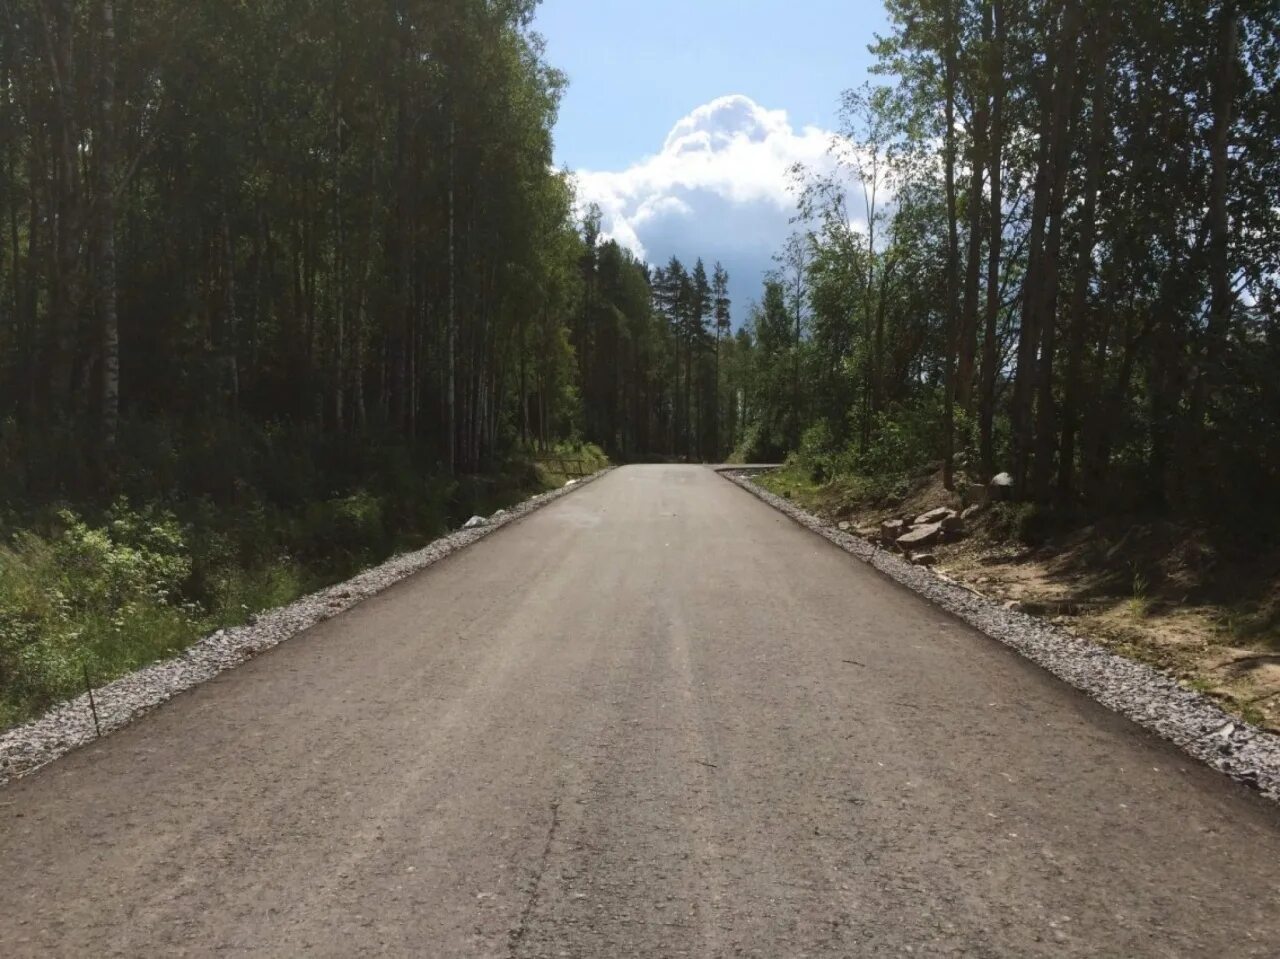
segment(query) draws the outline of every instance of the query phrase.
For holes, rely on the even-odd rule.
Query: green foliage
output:
[[[297,521],[292,541],[298,554],[304,559],[313,561],[326,557],[354,567],[373,556],[383,554],[390,548],[390,541],[382,500],[363,490],[357,490],[349,495],[307,504]]]
[[[356,449],[324,443],[309,452],[299,439],[272,432],[251,442],[243,432],[237,445],[211,439],[207,448],[221,447],[241,466],[226,502],[207,494],[161,504],[143,454],[123,464],[142,495],[154,498],[138,507],[122,496],[101,510],[39,509],[2,515],[10,542],[0,548],[0,728],[83,689],[85,667],[97,684],[170,654],[219,626],[240,624],[260,610],[286,604],[306,592],[344,578],[400,549],[414,548],[475,513],[487,514],[564,480],[539,474],[529,460],[517,455],[492,475],[460,478],[425,471],[400,447]],[[589,472],[609,462],[597,445],[578,442],[558,445],[555,452],[581,461]],[[177,475],[188,475],[207,454],[201,449],[176,455],[162,447],[154,454]],[[218,491],[222,481],[213,479],[207,488]],[[328,485],[330,495],[311,498]]]
[[[742,442],[732,456],[735,461],[745,463],[772,463],[780,461],[784,456],[787,448],[785,440],[779,431],[770,429],[768,424],[759,419],[747,425]]]
[[[60,510],[59,517],[64,527],[62,534],[55,541],[56,564],[79,583],[75,601],[86,608],[119,606],[135,599],[167,603],[174,599],[190,571],[182,530],[173,515],[149,506],[140,512],[132,512],[125,500],[117,500],[107,514],[105,527],[98,529],[90,528],[71,510]]]
[[[113,43],[99,43],[97,18],[24,0],[5,7],[0,56],[0,220],[8,226],[0,253],[0,531],[6,542],[0,698],[19,713],[77,686],[76,662],[103,679],[173,648],[216,623],[232,622],[297,594],[567,478],[529,462],[552,451],[574,457],[586,473],[605,464],[605,456],[715,458],[736,438],[750,340],[726,343],[729,306],[724,268],[677,264],[667,284],[615,242],[601,240],[598,212],[578,225],[571,177],[553,168],[551,132],[564,82],[531,27],[534,2],[371,3],[190,3],[138,0],[116,19]],[[673,296],[655,305],[656,287]]]
[[[1266,4],[1216,4],[1195,12],[1067,4],[1001,5],[887,0],[890,29],[873,46],[885,83],[846,92],[830,159],[798,177],[800,233],[778,255],[786,277],[770,277],[755,318],[748,429],[750,451],[791,452],[815,475],[899,475],[943,463],[949,479],[1010,473],[1017,498],[1040,503],[1040,512],[1007,519],[1018,538],[1033,540],[1073,511],[1178,513],[1246,534],[1258,552],[1280,540],[1280,510],[1267,506],[1280,479],[1280,390],[1275,372],[1280,353],[1280,220],[1267,200],[1280,187],[1280,115],[1268,107],[1280,97],[1280,42]]]
[[[410,446],[432,466],[469,473],[495,471],[533,405],[546,411],[535,425],[545,443],[583,429],[580,376],[569,331],[583,298],[571,181],[553,166],[551,132],[565,78],[545,61],[545,45],[531,30],[532,3],[319,3],[309,0],[246,4],[139,0],[120,10],[113,43],[99,43],[97,17],[22,0],[6,5],[0,55],[0,219],[9,226],[0,259],[0,481],[35,499],[91,500],[103,486],[130,489],[147,484],[226,502],[260,451],[236,434],[240,426],[272,448],[260,487],[269,500],[331,498],[332,489],[302,490],[317,446]],[[644,272],[633,262],[625,286],[648,307]],[[59,82],[54,62],[74,74]]]
[[[834,439],[830,428],[825,420],[819,420],[803,432],[795,458],[798,463],[807,471],[814,482],[823,482],[831,477],[835,471],[837,458],[834,449]]]
[[[257,612],[286,605],[313,588],[323,585],[324,579],[316,580],[316,574],[301,564],[282,557],[277,561],[249,569],[231,566],[218,566],[206,588],[206,602],[210,611],[210,622],[222,626],[241,625]]]
[[[859,471],[872,474],[909,473],[939,458],[942,440],[938,412],[939,405],[932,394],[926,394],[912,401],[898,405],[894,409],[877,414],[873,422],[871,439],[865,450],[855,453],[853,459]]]
[[[883,478],[892,487],[894,478],[912,475],[937,462],[941,448],[937,403],[932,393],[925,392],[911,402],[902,404],[874,416],[869,440],[865,447],[855,440],[840,442],[839,432],[825,419],[818,420],[805,429],[791,460],[815,482],[820,483],[839,477]]]
[[[998,502],[991,505],[986,523],[991,534],[998,539],[1012,540],[1030,546],[1038,546],[1048,541],[1051,537],[1069,526],[1072,517],[1054,509],[1031,502]]]
[[[85,667],[96,677],[115,675],[182,647],[199,624],[199,610],[182,601],[181,590],[192,568],[182,530],[172,515],[150,508],[135,512],[121,502],[113,506],[103,526],[91,526],[70,509],[59,512],[59,529],[46,538],[28,531],[18,535],[10,546],[0,547],[0,724],[82,688]]]
[[[1142,618],[1149,614],[1151,610],[1151,600],[1148,595],[1150,584],[1149,578],[1138,563],[1131,563],[1132,583],[1129,604],[1130,611],[1137,617]]]

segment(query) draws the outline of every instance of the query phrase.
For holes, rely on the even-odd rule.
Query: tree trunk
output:
[[[44,27],[57,112],[57,164],[54,182],[55,242],[52,268],[48,273],[51,287],[50,306],[52,333],[49,352],[47,389],[49,393],[46,413],[69,415],[73,386],[74,346],[80,306],[81,268],[81,203],[79,154],[80,140],[73,99],[75,90],[73,35],[75,0],[41,0],[40,11]],[[54,10],[51,17],[48,8],[51,4]]]
[[[217,307],[219,322],[214,346],[220,382],[219,388],[225,411],[236,417],[239,407],[238,336],[235,291],[235,254],[234,241],[229,218],[224,201],[219,232],[219,250],[220,301]]]
[[[799,450],[801,428],[800,423],[800,360],[802,332],[798,298],[797,297],[795,319],[795,330],[793,348],[793,381],[791,441],[792,449]]]
[[[981,269],[983,188],[988,116],[987,100],[985,93],[976,93],[974,99],[969,191],[967,207],[968,217],[968,238],[963,309],[959,333],[955,401],[966,412],[971,411],[977,341],[977,324]]]
[[[335,434],[344,433],[346,414],[345,403],[346,375],[346,303],[345,272],[346,264],[341,159],[343,147],[341,102],[338,81],[341,69],[341,39],[334,35],[336,62],[333,67],[332,108],[333,153],[331,170],[333,198],[332,212],[334,233],[330,283],[333,294],[332,308],[334,325],[333,412]]]
[[[1065,78],[1062,65],[1072,45],[1076,0],[1064,0],[1053,13],[1048,56],[1041,79],[1039,100],[1040,122],[1035,161],[1036,170],[1028,246],[1027,270],[1023,281],[1021,320],[1011,416],[1013,431],[1015,488],[1021,497],[1027,497],[1036,434],[1035,406],[1040,368],[1038,361],[1046,315],[1046,237],[1056,179],[1054,175],[1055,143],[1067,110],[1059,110],[1061,87]]]
[[[40,396],[46,385],[38,375],[41,346],[39,335],[39,302],[40,298],[38,250],[45,241],[41,229],[40,203],[35,189],[37,161],[33,150],[30,166],[31,175],[28,202],[28,231],[26,249],[26,267],[23,285],[23,306],[24,324],[28,333],[27,357],[29,366],[26,372],[27,383],[24,392],[28,405],[29,421],[40,414]]]
[[[102,360],[100,385],[101,425],[100,439],[105,468],[110,469],[110,460],[116,448],[119,423],[119,334],[117,309],[115,232],[116,228],[115,111],[116,45],[114,0],[99,0],[99,122],[94,149],[98,193],[96,200],[98,219],[95,277],[96,295],[99,317]]]
[[[1086,163],[1084,192],[1077,243],[1075,271],[1068,317],[1069,324],[1068,365],[1064,385],[1061,440],[1058,468],[1058,499],[1063,506],[1069,505],[1074,497],[1075,444],[1080,415],[1079,409],[1083,392],[1082,376],[1089,308],[1088,293],[1093,274],[1093,262],[1096,227],[1096,212],[1102,165],[1102,154],[1109,128],[1107,63],[1110,43],[1110,13],[1103,11],[1092,44],[1093,74],[1091,132]]]
[[[1064,16],[1063,52],[1059,63],[1054,95],[1054,120],[1050,158],[1051,165],[1047,236],[1045,244],[1040,290],[1040,307],[1041,351],[1036,381],[1038,388],[1032,485],[1035,497],[1042,504],[1050,500],[1054,473],[1053,457],[1058,445],[1056,406],[1053,388],[1057,337],[1056,319],[1060,284],[1060,260],[1064,200],[1070,157],[1072,123],[1076,102],[1076,50],[1078,35],[1076,16],[1079,7],[1072,4]]]
[[[692,397],[694,338],[694,322],[691,317],[688,322],[688,331],[686,347],[685,404],[685,454],[687,460],[692,460],[695,454],[696,430],[694,418]]]
[[[455,122],[451,114],[449,124],[448,156],[448,296],[447,341],[447,367],[448,371],[446,396],[448,415],[447,464],[450,474],[456,472],[457,432],[458,422],[457,407],[456,360],[457,321],[456,304],[456,199],[455,195],[456,135]]]
[[[722,328],[717,316],[714,364],[714,397],[713,420],[712,441],[714,448],[713,459],[720,459],[721,443],[721,410],[720,397],[721,389],[720,360]]]
[[[869,343],[872,339],[877,310],[882,321],[883,310],[873,302],[872,296],[876,261],[875,244],[875,234],[876,216],[874,206],[874,188],[868,197],[865,181],[863,187],[867,218],[866,266],[863,272],[863,329],[864,343]],[[871,350],[866,350],[866,358],[863,364],[864,386],[862,393],[859,439],[859,453],[866,453],[870,444],[875,397],[875,385],[881,371],[875,367],[876,359]]]
[[[521,441],[522,445],[527,444],[529,440],[529,399],[527,373],[527,363],[529,348],[526,329],[527,323],[526,314],[521,312],[519,320],[519,332],[518,336],[519,350],[519,377],[520,391]]]
[[[955,181],[956,149],[955,124],[957,27],[954,0],[946,0],[944,71],[944,171],[948,232],[946,276],[946,326],[944,346],[944,419],[943,480],[945,488],[953,490],[955,376],[957,327],[959,322],[959,276],[957,202]]]
[[[988,0],[983,6],[983,37],[989,46],[987,75],[991,88],[991,115],[990,132],[987,140],[990,189],[988,220],[988,246],[979,423],[981,460],[984,479],[989,479],[995,472],[994,434],[995,390],[1000,371],[997,340],[1000,303],[1000,271],[1003,232],[1002,173],[1005,27],[1002,0]]]
[[[1202,430],[1206,403],[1221,375],[1221,364],[1229,336],[1233,303],[1229,262],[1229,223],[1226,200],[1230,159],[1229,152],[1238,46],[1238,13],[1235,0],[1225,0],[1220,10],[1217,73],[1213,86],[1213,124],[1210,147],[1211,178],[1209,204],[1209,269],[1210,303],[1206,334],[1205,361],[1196,382],[1192,406],[1193,426],[1198,431]]]

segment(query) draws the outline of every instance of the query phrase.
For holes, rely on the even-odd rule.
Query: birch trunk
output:
[[[116,276],[116,177],[115,94],[116,72],[116,39],[114,0],[100,0],[99,127],[95,146],[97,181],[98,231],[95,270],[96,297],[99,315],[102,357],[101,378],[101,445],[105,457],[112,457],[117,444],[119,417],[120,363]]]

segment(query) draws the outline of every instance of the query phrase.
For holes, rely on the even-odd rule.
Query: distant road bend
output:
[[[800,957],[913,955],[1016,956],[1275,956],[1280,953],[1280,819],[1273,808],[909,593],[703,467],[647,466],[623,468],[31,777],[0,790],[0,956],[165,955],[515,957]]]

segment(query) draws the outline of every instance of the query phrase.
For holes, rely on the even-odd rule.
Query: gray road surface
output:
[[[1082,956],[1275,956],[1280,954],[1280,818],[1273,807],[1088,700],[700,467],[625,467],[100,742],[0,791],[0,956],[165,955],[512,957]]]

